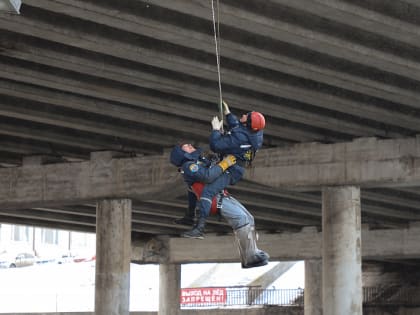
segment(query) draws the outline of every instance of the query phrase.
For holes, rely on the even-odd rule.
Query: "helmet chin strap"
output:
[[[251,112],[247,113],[247,115],[246,126],[251,129],[252,122],[252,118],[251,116],[252,112]]]

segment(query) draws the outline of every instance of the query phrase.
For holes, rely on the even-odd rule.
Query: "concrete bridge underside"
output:
[[[273,259],[293,260],[304,259],[309,264],[312,259],[322,259],[322,272],[311,276],[318,280],[308,284],[308,292],[317,293],[307,298],[310,304],[322,305],[322,314],[362,314],[362,257],[377,260],[385,259],[398,260],[417,259],[420,254],[417,244],[420,229],[414,222],[406,229],[371,230],[367,224],[362,230],[361,189],[374,186],[404,187],[418,184],[419,174],[420,141],[416,138],[393,140],[380,140],[369,138],[341,144],[304,144],[286,148],[263,150],[259,159],[247,173],[247,181],[274,187],[290,187],[302,191],[319,186],[322,190],[322,233],[316,226],[299,232],[291,232],[264,234],[260,243],[262,248],[269,251]],[[179,175],[168,176],[170,165],[166,162],[167,156],[123,157],[114,152],[93,153],[90,162],[37,164],[31,159],[24,166],[0,169],[0,205],[6,212],[19,214],[22,207],[33,205],[42,208],[57,204],[96,202],[97,262],[96,283],[103,283],[97,286],[95,304],[99,314],[128,314],[129,266],[130,261],[161,263],[160,284],[162,300],[159,314],[173,314],[173,310],[179,307],[178,292],[180,285],[180,263],[207,261],[237,261],[231,241],[220,242],[222,236],[209,237],[203,241],[174,238],[161,235],[152,239],[140,238],[131,240],[132,216],[132,199],[140,199],[160,192],[168,187],[181,184]],[[312,315],[320,314],[321,309],[312,308],[305,313]],[[292,173],[296,176],[293,182],[287,174]],[[199,250],[205,245],[206,251]]]
[[[199,251],[197,243],[175,237],[189,227],[173,225],[173,219],[182,215],[185,208],[185,190],[180,178],[168,161],[168,149],[181,138],[207,146],[210,118],[217,114],[218,88],[210,1],[154,0],[129,1],[25,0],[19,16],[0,12],[0,222],[59,228],[97,233],[98,259],[97,278],[107,289],[97,287],[97,301],[107,314],[127,314],[127,264],[131,261],[161,263],[162,295],[168,299],[161,307],[161,315],[177,307],[175,292],[179,285],[179,263],[202,261],[238,261],[229,239],[231,231],[225,223],[213,219],[208,226],[207,252]],[[301,259],[315,263],[306,271],[319,270],[322,258],[322,276],[316,277],[307,304],[322,306],[324,314],[361,314],[362,264],[368,261],[418,265],[419,251],[416,245],[420,212],[419,173],[420,89],[420,4],[414,0],[280,0],[258,1],[220,0],[221,68],[223,96],[235,114],[252,110],[262,111],[267,118],[264,145],[244,181],[230,190],[255,216],[258,230],[262,232],[261,244],[276,260]],[[222,240],[227,254],[208,244],[213,238]],[[117,250],[118,261],[107,259],[106,251]],[[322,308],[305,309],[305,315],[318,315]],[[111,222],[113,234],[106,228]]]

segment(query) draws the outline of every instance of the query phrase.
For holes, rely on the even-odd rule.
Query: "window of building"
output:
[[[26,242],[30,241],[30,237],[29,228],[30,227],[26,226],[12,225],[11,232],[11,238],[13,241],[17,241]]]
[[[48,244],[58,244],[58,230],[48,229],[42,229],[41,232],[41,238],[43,243]]]

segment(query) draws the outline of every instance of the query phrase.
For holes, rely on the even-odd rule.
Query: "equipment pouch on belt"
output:
[[[240,165],[240,166],[245,167],[250,167],[253,160],[256,152],[251,144],[244,144],[240,146],[240,147],[242,151],[240,159],[237,160],[237,164],[239,162]],[[239,161],[238,160],[240,160],[240,162]]]

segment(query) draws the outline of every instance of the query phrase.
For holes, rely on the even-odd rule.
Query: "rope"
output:
[[[220,22],[219,13],[219,0],[216,0],[217,4],[217,23],[216,21],[216,17],[214,4],[214,0],[211,0],[212,11],[213,25],[214,34],[215,46],[216,55],[217,69],[218,78],[219,98],[219,106],[220,118],[222,121],[224,116],[223,113],[223,103],[222,90],[221,81],[220,60],[220,27],[219,20]]]

